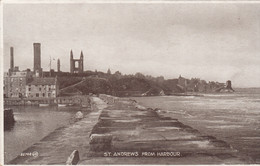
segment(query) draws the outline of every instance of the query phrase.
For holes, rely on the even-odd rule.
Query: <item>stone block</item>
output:
[[[75,165],[79,162],[80,158],[79,159],[79,154],[78,150],[74,150],[68,158],[66,162],[66,165]]]
[[[82,119],[84,117],[82,112],[80,111],[79,111],[75,114],[75,118],[78,119]]]
[[[90,144],[90,151],[97,152],[111,151],[111,144],[101,143],[97,143],[95,144]]]
[[[94,144],[98,143],[102,144],[100,143],[107,144],[111,144],[112,139],[112,135],[108,134],[91,134],[90,139],[90,144]]]
[[[90,151],[96,151],[94,152],[105,151],[109,151],[111,148],[112,139],[112,135],[104,134],[91,134],[90,139]]]

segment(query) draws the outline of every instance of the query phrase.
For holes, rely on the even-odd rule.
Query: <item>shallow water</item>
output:
[[[10,129],[4,131],[4,156],[5,164],[19,155],[26,149],[35,143],[39,141],[53,131],[58,128],[66,125],[70,123],[72,117],[75,113],[75,111],[71,111],[62,109],[62,110],[55,107],[49,107],[27,106],[17,106],[9,107],[7,108],[12,108],[14,113],[15,122],[14,126]]]
[[[226,93],[204,94],[204,97],[184,96],[172,96],[150,97],[142,97],[132,98],[147,107],[156,108],[160,108],[162,114],[178,119],[185,124],[189,125],[198,130],[205,135],[210,135],[227,142],[234,148],[238,150],[241,154],[250,156],[255,163],[260,163],[260,89],[236,89],[236,93]]]

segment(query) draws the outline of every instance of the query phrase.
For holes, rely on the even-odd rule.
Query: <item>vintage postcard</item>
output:
[[[7,0],[1,2],[1,51],[1,113],[1,165],[185,165],[260,164],[260,17],[260,1],[203,1],[113,0],[103,1],[81,0],[77,1],[65,0]]]

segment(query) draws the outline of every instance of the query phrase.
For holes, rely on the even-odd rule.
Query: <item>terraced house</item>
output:
[[[28,71],[19,71],[18,67],[16,67],[16,70],[11,71],[13,72],[5,72],[4,75],[4,97],[12,98],[25,97],[26,90],[25,89],[26,84],[30,81],[31,81],[32,77],[32,73]]]
[[[57,76],[56,78],[48,77],[46,78],[33,78],[33,80],[27,84],[25,90],[26,88],[26,97],[31,98],[48,98],[52,97],[54,98],[58,96],[59,92],[59,86],[57,80]]]

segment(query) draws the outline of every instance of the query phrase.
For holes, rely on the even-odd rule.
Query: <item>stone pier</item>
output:
[[[189,126],[183,124],[176,119],[161,116],[156,110],[143,107],[134,101],[129,99],[117,98],[106,96],[99,96],[109,105],[102,112],[97,123],[92,130],[90,137],[90,150],[86,160],[83,159],[79,164],[243,164],[248,162],[247,158],[240,156],[237,150],[233,148],[225,142],[217,139],[211,136],[203,135],[198,131]]]
[[[100,98],[95,97],[91,97],[91,103],[92,111],[82,119],[68,126],[56,130],[42,140],[26,150],[22,154],[35,154],[32,152],[38,152],[33,156],[19,156],[8,164],[31,164],[36,165],[43,164],[45,165],[52,164],[64,165],[68,159],[70,163],[75,163],[81,165],[118,164],[122,165],[141,164],[161,164],[159,165],[173,164],[250,164],[250,159],[240,155],[238,151],[225,142],[217,139],[213,136],[203,135],[195,129],[180,122],[176,119],[171,118],[160,115],[159,111],[141,106],[136,101],[125,98],[117,98],[106,95],[101,95]],[[73,157],[70,157],[72,152],[77,152],[77,161],[75,162]]]

